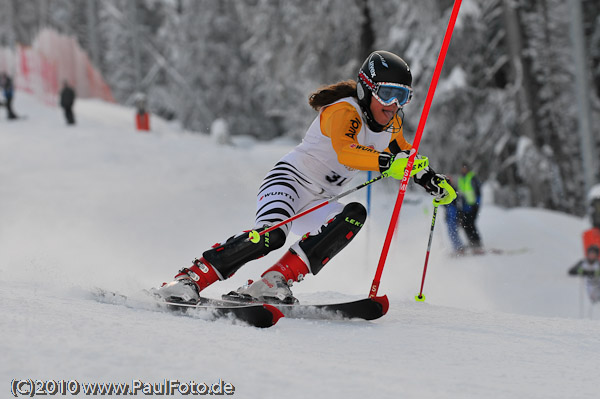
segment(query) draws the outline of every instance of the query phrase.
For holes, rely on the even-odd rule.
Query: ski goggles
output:
[[[382,105],[387,106],[396,103],[398,107],[402,107],[410,102],[412,98],[413,92],[412,87],[395,83],[377,83],[372,93],[373,95]]]

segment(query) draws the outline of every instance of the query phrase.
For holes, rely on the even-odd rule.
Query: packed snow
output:
[[[478,223],[485,246],[507,252],[458,258],[452,256],[443,211],[439,211],[424,289],[425,303],[413,300],[419,291],[433,208],[430,199],[419,186],[410,185],[382,278],[380,293],[389,295],[391,306],[387,315],[376,321],[315,321],[284,318],[267,330],[227,320],[209,321],[204,317],[185,317],[149,308],[97,302],[91,294],[97,287],[133,295],[161,284],[213,244],[253,225],[256,187],[273,163],[296,144],[285,139],[263,144],[244,136],[243,126],[232,127],[231,145],[222,145],[217,137],[189,133],[153,116],[151,132],[135,132],[133,109],[93,100],[76,101],[77,126],[67,127],[59,108],[44,105],[18,91],[14,106],[23,119],[8,122],[0,108],[0,271],[1,391],[6,398],[20,379],[65,381],[161,384],[170,381],[229,384],[227,393],[240,398],[553,398],[597,398],[599,381],[600,321],[594,315],[580,279],[567,276],[567,269],[583,256],[581,234],[589,227],[586,219],[540,209],[504,209],[485,201]],[[397,182],[385,180],[372,185],[371,217],[355,241],[316,275],[292,287],[303,303],[365,298],[376,270],[398,188]],[[282,250],[244,266],[233,278],[206,289],[206,295],[216,297],[256,277],[282,255]],[[365,202],[366,188],[343,199]],[[184,396],[176,389],[172,397]],[[361,174],[356,185],[367,179]],[[290,235],[288,245],[298,238]]]

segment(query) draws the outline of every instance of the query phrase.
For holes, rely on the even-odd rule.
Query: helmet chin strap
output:
[[[382,125],[375,121],[375,120],[370,109],[367,110],[363,109],[363,113],[367,122],[368,128],[374,132],[380,132],[384,130],[386,125]]]
[[[396,128],[393,129],[392,133],[394,133],[398,132],[402,129],[404,121],[404,113],[403,108],[400,107],[396,113],[397,116],[398,114],[400,121],[400,125]]]
[[[404,120],[404,113],[402,109],[400,107],[394,116],[398,115],[400,120],[400,125],[398,126],[390,125],[393,120],[393,117],[392,119],[387,125],[383,126],[382,131],[384,130],[388,131],[393,134],[400,132],[402,128]],[[391,127],[391,132],[390,130]]]

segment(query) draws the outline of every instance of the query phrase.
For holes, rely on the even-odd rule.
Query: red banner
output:
[[[30,46],[17,45],[16,49],[0,48],[0,71],[4,71],[12,76],[17,90],[25,91],[33,94],[49,105],[57,105],[58,96],[64,81],[68,82],[75,90],[79,98],[98,98],[107,101],[114,102],[110,89],[87,55],[74,38],[60,34],[50,29],[43,29]]]

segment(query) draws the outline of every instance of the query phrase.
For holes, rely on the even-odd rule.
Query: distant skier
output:
[[[385,51],[377,51],[369,55],[358,72],[358,79],[339,82],[319,89],[309,97],[309,103],[318,113],[308,130],[302,143],[280,159],[265,177],[258,191],[256,215],[254,229],[259,231],[312,207],[342,192],[344,188],[360,170],[377,171],[396,179],[402,179],[411,146],[403,137],[403,107],[410,102],[413,93],[411,72],[406,62],[396,55]],[[291,229],[303,238],[293,244],[276,264],[265,271],[259,280],[230,293],[229,297],[240,299],[284,303],[297,303],[290,288],[293,282],[299,282],[308,274],[316,274],[356,236],[367,218],[365,207],[356,201],[345,205],[335,201],[314,212],[261,236],[258,244],[248,241],[248,232],[235,235],[208,250],[188,268],[182,269],[171,283],[164,285],[156,292],[164,298],[173,301],[195,303],[199,298],[199,292],[218,280],[228,279],[246,263],[261,257],[283,246]],[[437,203],[446,205],[457,196],[444,177],[428,167],[417,171],[413,169],[415,181],[436,198]]]
[[[569,270],[569,275],[586,276],[586,285],[588,294],[591,302],[595,303],[600,301],[600,262],[599,258],[600,254],[600,185],[595,185],[588,194],[588,214],[592,227],[582,234],[585,257]]]
[[[2,88],[3,94],[5,99],[4,104],[7,110],[7,119],[11,120],[19,118],[14,112],[12,108],[12,103],[14,95],[14,88],[12,78],[4,72],[0,74],[0,88]]]
[[[66,121],[68,125],[75,125],[75,117],[73,111],[73,106],[75,101],[76,95],[74,90],[67,81],[64,81],[62,89],[60,95],[60,106],[63,108]]]
[[[569,269],[568,274],[574,276],[586,277],[586,287],[589,298],[592,304],[600,302],[600,250],[597,246],[593,245],[587,249],[585,258]]]

